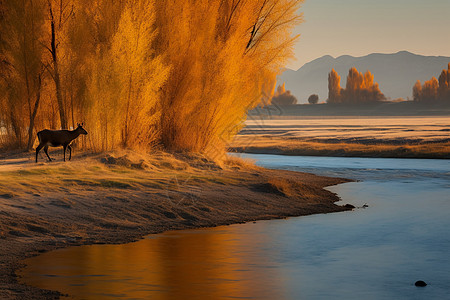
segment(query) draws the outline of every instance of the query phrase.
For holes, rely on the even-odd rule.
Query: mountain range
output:
[[[450,61],[450,57],[438,56],[428,56],[418,55],[405,51],[391,54],[385,54],[375,53],[360,57],[355,57],[347,55],[340,56],[336,58],[328,55],[321,57],[306,64],[296,71],[288,69],[283,72],[277,79],[278,84],[286,83],[286,90],[290,90],[297,98],[299,103],[307,103],[308,97],[312,94],[318,94],[321,102],[326,100],[328,96],[328,74],[333,67],[341,77],[341,86],[345,87],[347,74],[351,67],[355,67],[361,72],[366,72],[368,69],[374,76],[374,81],[379,83],[380,88],[387,98],[393,100],[399,98],[412,98],[412,89],[415,82],[419,79],[422,83],[430,79],[434,76],[437,78]]]

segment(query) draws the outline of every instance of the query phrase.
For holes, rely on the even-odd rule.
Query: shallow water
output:
[[[277,156],[273,155],[242,155],[258,160],[258,164],[268,167],[313,172],[318,174],[358,179],[364,181],[344,184],[328,188],[339,195],[343,201],[360,207],[367,203],[368,208],[347,212],[259,222],[206,229],[179,231],[150,236],[138,242],[124,245],[100,245],[75,247],[54,251],[28,260],[29,266],[22,271],[23,282],[43,288],[55,289],[82,299],[115,298],[158,299],[215,299],[220,298],[292,299],[445,299],[450,293],[450,235],[448,231],[450,227],[450,161],[444,160],[341,158]],[[423,280],[430,284],[424,288],[416,288],[413,283],[418,280]]]
[[[246,121],[246,126],[238,135],[256,135],[260,134],[265,135],[285,137],[292,136],[299,137],[303,139],[322,140],[339,140],[343,141],[368,140],[372,141],[379,140],[397,142],[404,142],[408,140],[421,141],[444,140],[448,141],[450,128],[448,117],[427,116],[405,117],[379,117],[375,116],[369,117],[338,117],[334,116],[326,117],[306,117],[302,116],[297,119],[279,119],[271,120],[254,118]]]

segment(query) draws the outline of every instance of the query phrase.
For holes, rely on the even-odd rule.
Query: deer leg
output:
[[[69,144],[67,147],[69,150],[69,162],[71,160],[71,156],[72,148]]]
[[[51,160],[52,162],[52,160],[49,155],[48,152],[48,147],[50,146],[45,146],[44,149],[44,151],[47,156],[50,162]]]
[[[36,149],[36,164],[38,161],[38,155],[40,151],[43,147],[43,145],[39,144],[37,148]]]
[[[67,145],[63,145],[63,151],[64,161],[67,161],[65,159],[67,147]]]

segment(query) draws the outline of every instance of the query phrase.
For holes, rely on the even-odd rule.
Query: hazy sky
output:
[[[289,68],[297,69],[307,62],[327,54],[335,57],[346,54],[354,56],[361,56],[371,53],[391,53],[406,50],[417,54],[450,56],[450,0],[312,0],[306,0],[301,9],[304,14],[305,21],[295,30],[302,35],[295,48],[297,60],[290,63]]]

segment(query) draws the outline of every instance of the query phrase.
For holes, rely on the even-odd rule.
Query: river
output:
[[[450,293],[450,160],[351,158],[311,157],[265,155],[239,155],[255,160],[260,166],[310,172],[322,175],[351,178],[359,181],[327,188],[339,195],[345,203],[350,203],[358,207],[355,211],[257,222],[206,229],[178,231],[149,236],[138,242],[121,245],[97,245],[66,248],[50,252],[27,260],[28,266],[21,271],[22,281],[41,288],[57,290],[80,299],[116,298],[139,299],[240,299],[445,299]],[[421,289],[413,285],[416,280],[424,280],[429,285]]]

